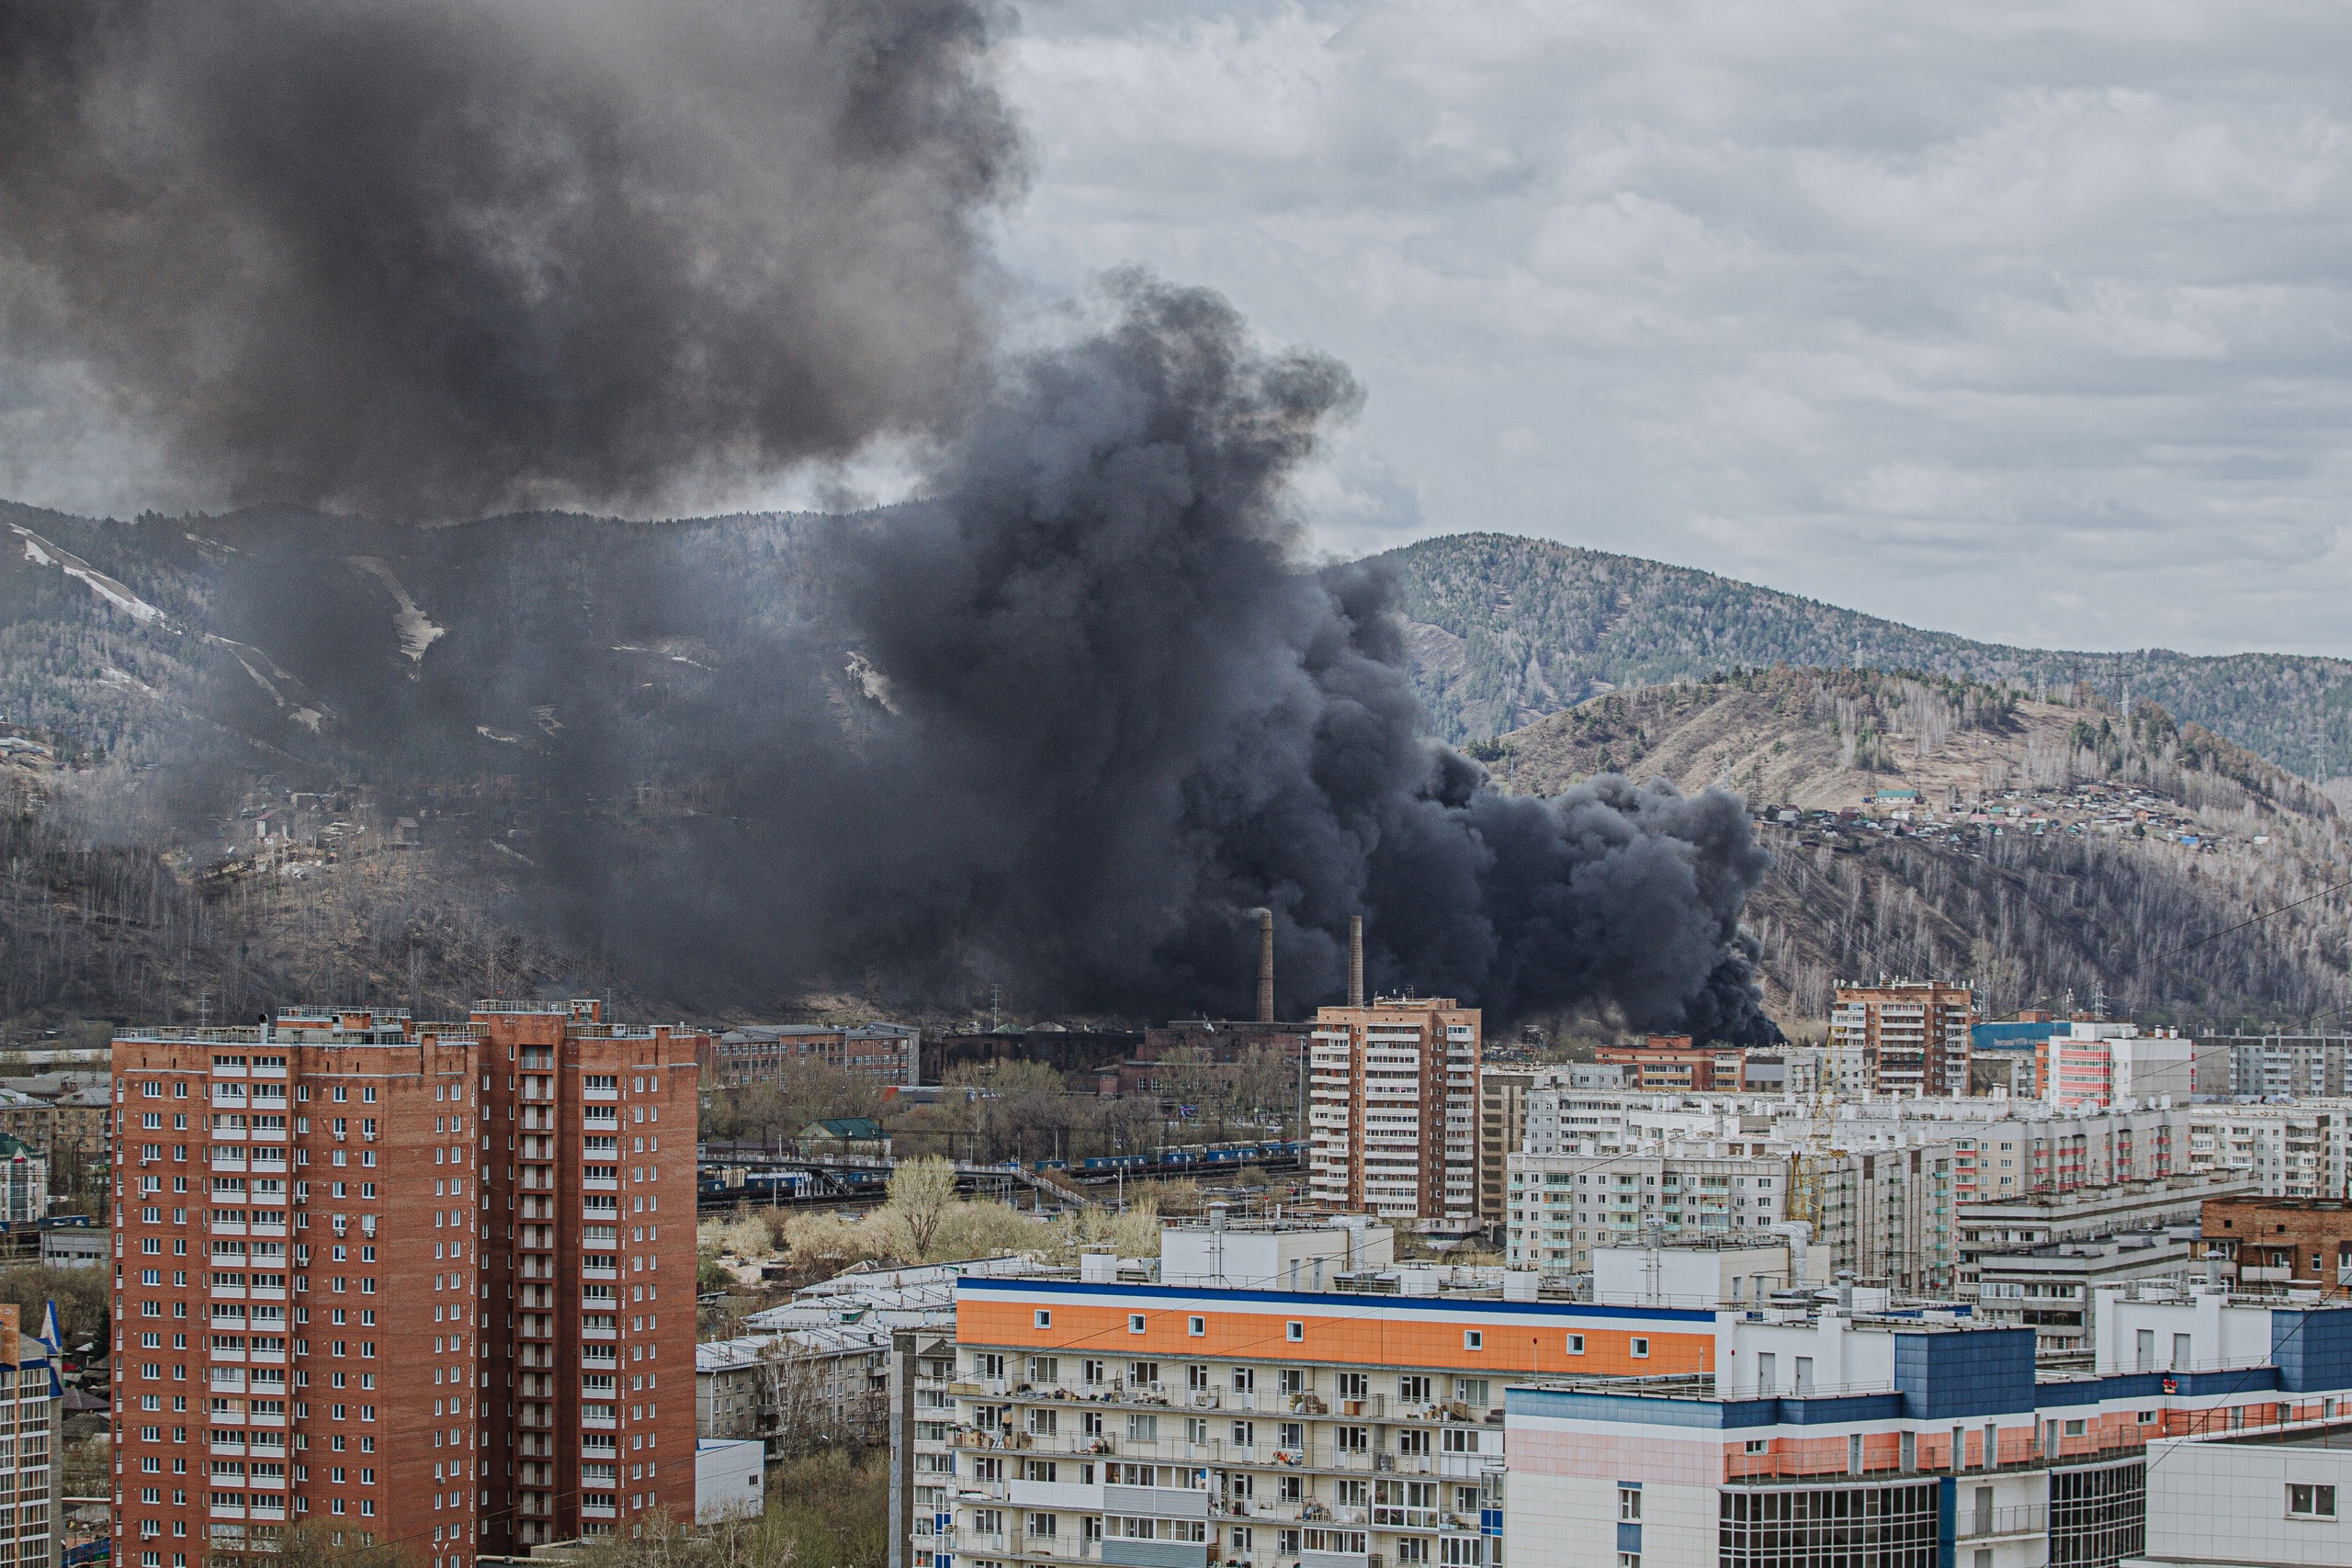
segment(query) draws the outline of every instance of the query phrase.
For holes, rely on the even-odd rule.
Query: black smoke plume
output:
[[[1348,916],[1364,913],[1372,985],[1472,998],[1505,1018],[1608,999],[1634,1023],[1738,1040],[1770,1039],[1737,916],[1766,865],[1737,800],[1602,777],[1552,802],[1496,793],[1476,763],[1419,737],[1390,581],[1363,566],[1308,571],[1286,484],[1327,426],[1359,400],[1348,372],[1321,355],[1261,352],[1235,311],[1215,295],[1127,276],[1111,283],[1112,320],[1068,346],[1012,360],[930,479],[937,500],[838,526],[810,547],[828,600],[810,625],[774,649],[767,679],[732,684],[664,721],[665,750],[724,768],[745,830],[662,839],[661,859],[613,861],[604,840],[578,863],[627,867],[592,902],[628,910],[624,941],[737,976],[795,959],[815,972],[1009,976],[1023,998],[1134,1015],[1193,1005],[1229,1012],[1247,1002],[1259,906],[1277,911],[1280,994],[1295,1009],[1340,996]],[[807,671],[849,670],[852,744]],[[709,857],[687,871],[676,857],[686,841]]]
[[[237,503],[295,501],[443,521],[509,507],[581,503],[636,508],[719,492],[804,459],[846,457],[881,431],[922,432],[944,418],[989,340],[982,221],[1023,174],[1018,136],[981,69],[987,17],[970,0],[0,0],[0,378],[63,399],[47,429],[63,446],[89,421],[128,421],[167,448],[189,493]]]
[[[1348,918],[1364,915],[1372,986],[1455,996],[1507,1017],[1610,1002],[1634,1025],[1769,1040],[1739,912],[1766,864],[1735,798],[1602,777],[1552,802],[1497,793],[1475,762],[1419,737],[1392,582],[1364,566],[1310,570],[1289,483],[1361,391],[1329,358],[1264,350],[1218,297],[1132,275],[1108,280],[1096,321],[1056,346],[1012,355],[989,349],[977,217],[1019,168],[1019,149],[980,71],[986,17],[958,6],[908,5],[6,6],[0,56],[14,99],[0,118],[1,238],[16,355],[69,351],[95,361],[198,467],[240,495],[436,515],[546,495],[631,503],[914,430],[933,442],[922,502],[792,525],[790,549],[715,569],[707,529],[522,518],[420,531],[335,519],[208,521],[250,574],[220,597],[221,634],[270,651],[334,711],[322,737],[388,781],[494,768],[523,775],[547,809],[529,844],[549,919],[707,1005],[756,1002],[818,981],[935,992],[1000,978],[1027,1005],[1142,1015],[1248,1007],[1258,907],[1277,911],[1280,996],[1293,1013],[1341,994]],[[407,654],[345,606],[398,574],[448,637]],[[644,828],[626,806],[650,779],[700,805]]]

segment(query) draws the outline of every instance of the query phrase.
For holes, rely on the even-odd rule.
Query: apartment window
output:
[[[1617,1568],[1641,1568],[1641,1554],[1637,1552],[1619,1551],[1617,1555]]]
[[[1566,1337],[1566,1354],[1581,1356],[1585,1353],[1585,1337],[1581,1334],[1570,1334]]]
[[[1057,1535],[1058,1521],[1057,1514],[1047,1513],[1029,1513],[1027,1517],[1026,1533],[1032,1538],[1051,1539]]]
[[[1370,1427],[1358,1426],[1343,1426],[1336,1428],[1336,1441],[1338,1449],[1344,1452],[1367,1452],[1370,1447]]]
[[[1188,1316],[1188,1335],[1192,1337],[1205,1337],[1205,1317],[1201,1315]]]
[[[1034,1325],[1038,1328],[1050,1328],[1052,1320],[1051,1310],[1039,1309],[1033,1312]]]
[[[1285,1333],[1287,1341],[1295,1343],[1303,1342],[1304,1337],[1304,1322],[1291,1321],[1285,1324]]]
[[[2288,1488],[2288,1517],[2333,1520],[2337,1517],[2336,1486],[2319,1484],[2290,1484]]]
[[[1630,1355],[1635,1359],[1647,1359],[1650,1353],[1650,1340],[1644,1337],[1633,1337],[1630,1341]]]
[[[1130,1314],[1127,1320],[1129,1334],[1139,1335],[1146,1333],[1146,1315],[1141,1314]]]
[[[1468,1350],[1480,1350],[1483,1347],[1483,1332],[1476,1330],[1464,1330],[1464,1349]]]
[[[1642,1490],[1638,1487],[1621,1484],[1617,1491],[1617,1517],[1620,1521],[1637,1522],[1642,1518]]]
[[[1255,1390],[1255,1369],[1248,1366],[1236,1366],[1232,1371],[1232,1386],[1235,1393],[1250,1393]]]

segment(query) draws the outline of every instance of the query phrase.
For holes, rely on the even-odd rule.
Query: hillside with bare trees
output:
[[[2117,1015],[2186,1025],[2306,1024],[2352,1005],[2352,954],[2343,935],[2352,902],[2352,852],[2344,818],[2325,793],[2149,703],[2136,703],[2128,723],[2100,694],[2081,688],[2041,698],[2010,686],[1847,670],[1776,670],[1612,694],[1537,722],[1480,750],[1513,788],[1550,792],[1601,770],[1667,778],[1686,790],[1728,784],[1751,800],[1776,865],[1747,908],[1777,1010],[1789,1022],[1823,1017],[1838,977],[1940,976],[1973,981],[1991,1017],[2029,1006],[2105,1006]]]

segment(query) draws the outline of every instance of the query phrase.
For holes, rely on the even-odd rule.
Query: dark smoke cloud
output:
[[[974,0],[0,0],[0,405],[72,366],[97,405],[62,415],[132,421],[167,446],[190,488],[228,501],[316,503],[426,518],[580,501],[628,508],[715,493],[805,459],[847,457],[881,431],[923,432],[944,418],[989,343],[981,220],[1021,179],[1019,139],[981,67],[989,18]]]
[[[536,802],[534,897],[667,994],[742,1005],[823,981],[940,993],[1001,978],[1024,1005],[1144,1014],[1250,1006],[1257,907],[1277,911],[1282,999],[1295,1012],[1337,997],[1348,917],[1366,915],[1371,981],[1478,1002],[1498,1016],[1613,1002],[1632,1024],[1769,1039],[1737,916],[1765,866],[1735,799],[1603,778],[1551,802],[1496,794],[1474,762],[1419,737],[1392,583],[1365,567],[1306,570],[1289,481],[1361,392],[1330,359],[1261,349],[1221,299],[1131,276],[1111,280],[1101,321],[1057,348],[1003,357],[989,344],[978,221],[1018,175],[1019,146],[981,70],[987,17],[968,5],[475,0],[0,4],[0,309],[14,365],[75,363],[224,491],[439,516],[571,496],[625,507],[915,432],[936,452],[923,503],[800,526],[777,558],[729,557],[707,530],[526,518],[424,531],[311,516],[207,519],[179,564],[218,584],[215,628],[292,671],[334,715],[320,746],[395,793],[451,773],[507,772]],[[395,580],[449,630],[427,653],[401,652],[383,598]],[[646,829],[616,821],[648,780],[703,804]],[[253,678],[224,666],[225,687],[275,725]]]
[[[818,556],[831,595],[825,629],[876,680],[859,705],[854,750],[824,741],[753,758],[741,738],[812,734],[775,706],[755,721],[707,713],[669,732],[693,756],[695,735],[717,736],[738,809],[767,829],[709,841],[719,856],[690,875],[632,865],[626,938],[737,976],[780,961],[820,972],[967,970],[1012,977],[1024,999],[1136,1014],[1190,1004],[1226,1013],[1247,1006],[1258,906],[1278,914],[1282,996],[1295,1009],[1332,999],[1342,987],[1347,918],[1364,913],[1373,983],[1459,996],[1509,1017],[1605,999],[1638,1026],[1689,1026],[1715,1038],[1770,1039],[1736,918],[1766,865],[1736,798],[1603,777],[1553,802],[1495,793],[1476,763],[1419,737],[1390,581],[1362,566],[1309,572],[1284,487],[1325,425],[1360,397],[1345,369],[1317,355],[1261,353],[1233,310],[1214,295],[1129,277],[1114,282],[1116,320],[1068,347],[1013,362],[932,479],[940,500],[842,530]],[[644,890],[667,883],[687,896],[651,906]]]

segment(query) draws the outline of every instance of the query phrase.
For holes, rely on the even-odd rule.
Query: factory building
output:
[[[818,1065],[885,1085],[910,1086],[920,1084],[921,1034],[918,1029],[886,1022],[871,1021],[853,1026],[751,1024],[730,1029],[714,1040],[705,1037],[699,1065],[705,1087],[738,1089],[783,1083],[790,1071]]]

